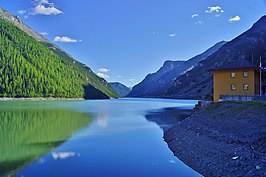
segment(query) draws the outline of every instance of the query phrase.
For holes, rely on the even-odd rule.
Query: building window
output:
[[[243,90],[248,90],[248,86],[250,85],[246,84],[243,84]]]
[[[235,72],[231,72],[230,75],[231,78],[235,78],[236,77],[236,73]]]
[[[234,84],[231,85],[231,90],[234,91],[236,90],[236,85]]]
[[[248,78],[248,72],[246,70],[244,73],[243,71],[243,76],[244,78]]]

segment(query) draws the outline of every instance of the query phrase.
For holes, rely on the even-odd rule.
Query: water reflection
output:
[[[70,138],[75,131],[87,125],[91,121],[91,117],[86,114],[64,109],[19,109],[9,108],[3,109],[0,110],[0,177],[8,174],[13,176],[22,168],[58,146]],[[63,159],[78,155],[73,152],[60,152],[62,153],[53,154],[54,159]],[[38,162],[42,163],[41,158]]]
[[[53,155],[52,156],[54,160],[64,160],[68,158],[73,157],[80,154],[73,152],[56,152],[58,153],[55,152],[51,154]]]
[[[163,132],[158,126],[144,118],[147,113],[159,116],[168,107],[178,107],[186,109],[191,109],[197,101],[178,100],[132,99],[124,99],[122,100],[81,101],[65,102],[0,102],[0,121],[5,122],[4,114],[9,114],[11,118],[4,125],[0,122],[0,155],[1,175],[24,177],[45,177],[54,176],[58,177],[97,176],[113,176],[117,177],[132,176],[144,177],[149,176],[157,177],[166,176],[184,176],[189,177],[202,176],[188,167],[175,157],[163,140]],[[3,170],[7,164],[11,164],[8,169]],[[2,159],[5,151],[7,151],[6,158]],[[92,115],[93,123],[88,115]],[[81,127],[85,127],[79,131],[75,131]],[[3,149],[3,141],[7,147]],[[49,108],[66,108],[64,109],[51,109]],[[70,110],[75,110],[82,113],[78,113]],[[9,146],[14,148],[8,150]],[[90,126],[86,126],[89,122]]]
[[[154,122],[158,125],[160,126],[160,127],[164,132],[173,126],[177,124],[181,121],[190,116],[192,111],[191,109],[173,108],[164,108],[166,109],[162,109],[150,111],[145,115],[145,118],[149,121]]]

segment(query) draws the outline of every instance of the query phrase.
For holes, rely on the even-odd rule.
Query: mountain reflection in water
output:
[[[87,114],[63,109],[24,109],[12,108],[2,109],[1,107],[0,112],[0,176],[7,175],[14,175],[22,168],[58,146],[70,138],[75,131],[85,126],[91,121],[91,117]],[[58,157],[59,159],[62,155]]]
[[[164,132],[168,130],[170,128],[177,124],[181,121],[189,117],[190,117],[192,111],[191,109],[173,108],[164,108],[166,109],[162,109],[150,111],[145,115],[145,117],[148,121],[155,122]]]

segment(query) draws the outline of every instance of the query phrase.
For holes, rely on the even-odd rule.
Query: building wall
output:
[[[220,95],[254,95],[255,93],[255,75],[254,70],[229,70],[225,71],[214,71],[214,101],[217,102],[219,101]],[[235,78],[231,78],[230,76],[231,72],[235,72],[236,76]],[[243,72],[246,71],[248,72],[248,76],[247,78],[243,77]],[[243,84],[248,84],[248,90],[244,90],[243,88]],[[231,85],[234,84],[235,84],[236,88],[236,90],[231,90]]]
[[[259,95],[260,93],[260,75],[259,71],[256,71],[255,74],[255,94]]]

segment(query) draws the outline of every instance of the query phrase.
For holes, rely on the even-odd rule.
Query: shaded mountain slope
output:
[[[109,83],[118,94],[122,97],[124,97],[128,95],[131,90],[131,89],[124,85],[118,82],[113,82]]]
[[[265,67],[266,49],[266,16],[264,16],[257,22],[248,30],[223,46],[216,52],[205,60],[200,62],[198,66],[193,69],[185,74],[177,78],[169,88],[166,94],[161,95],[165,97],[178,98],[194,98],[211,97],[212,93],[213,83],[212,73],[209,72],[210,68],[222,66],[226,64],[235,62],[241,60],[247,60],[255,65],[259,66],[259,58],[261,55],[263,60],[263,64]]]
[[[137,85],[133,87],[133,88],[128,97],[159,97],[164,94],[175,79],[179,76],[194,68],[200,61],[204,60],[209,56],[214,53],[222,46],[227,42],[223,41],[216,44],[201,54],[198,55],[186,61],[166,61],[162,67],[155,73],[147,75],[144,80]]]

